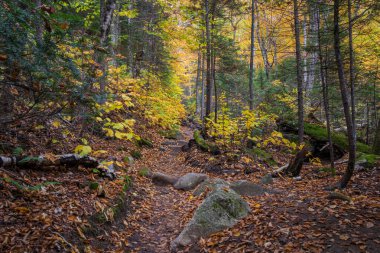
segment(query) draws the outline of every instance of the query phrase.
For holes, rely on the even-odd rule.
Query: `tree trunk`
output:
[[[107,41],[111,26],[114,11],[116,7],[116,0],[100,0],[100,46],[103,50],[107,45]],[[103,74],[100,78],[99,83],[100,89],[100,93],[102,96],[101,103],[105,103],[105,95],[104,97],[106,82],[106,69],[107,69],[105,60],[105,56],[103,52],[102,52],[98,52],[99,56],[98,59],[100,66],[101,70]]]
[[[202,122],[203,122],[205,115],[204,116],[205,102],[205,55],[206,54],[202,53],[202,62],[201,73],[202,80],[201,85],[202,83],[201,96],[201,100],[200,98],[201,104],[200,103],[201,118]]]
[[[216,65],[216,61],[215,48],[213,51],[213,66],[212,75],[214,91],[214,119],[215,123],[217,123],[218,117],[218,96],[217,92],[216,77],[216,71],[215,67]]]
[[[303,37],[304,41],[303,42],[303,49],[304,53],[303,66],[303,81],[305,92],[306,98],[309,98],[308,76],[308,62],[307,45],[308,41],[307,16],[305,11],[304,16],[304,18],[302,23]]]
[[[209,118],[211,111],[211,94],[212,90],[211,83],[211,48],[210,27],[210,20],[209,13],[210,15],[209,6],[209,1],[205,0],[205,13],[206,33],[206,107],[205,118]],[[207,133],[207,131],[204,132]]]
[[[36,41],[38,46],[41,46],[43,41],[43,23],[41,18],[42,17],[38,15],[40,13],[42,4],[41,1],[42,0],[38,0],[34,1],[36,2],[37,15],[36,19],[35,23],[36,27]]]
[[[43,156],[43,155],[35,157],[12,157],[0,156],[0,167],[7,167],[16,166],[21,168],[36,169],[46,167],[56,166],[60,166],[75,167],[80,165],[89,168],[94,168],[98,166],[99,162],[94,158],[86,156],[82,156],[75,154],[64,154],[66,155],[48,156]]]
[[[373,150],[374,154],[380,155],[380,118],[378,122],[377,121],[377,126],[376,128],[374,142],[373,146]]]
[[[353,28],[352,19],[352,14],[351,16],[352,9],[351,0],[348,0],[348,12],[349,26],[348,30],[349,34],[349,76],[350,83],[351,99],[351,108],[352,128],[354,140],[353,139],[354,144],[354,148],[356,152],[356,138],[357,140],[356,131],[356,122],[355,117],[356,119],[355,112],[355,94],[354,75],[355,77],[354,70],[354,51],[353,47],[352,26]]]
[[[256,18],[257,22],[256,23],[256,33],[258,42],[263,60],[265,72],[267,80],[269,80],[269,64],[267,50],[266,46],[261,36],[260,31],[260,21],[259,10],[257,4],[256,5],[256,14],[257,12]]]
[[[308,152],[310,151],[309,148],[305,147],[303,149],[299,151],[291,161],[288,166],[283,169],[285,170],[280,170],[279,169],[278,174],[282,174],[287,175],[291,177],[298,177],[300,174],[301,170],[303,166],[304,161]],[[276,176],[276,174],[273,174],[273,176]]]
[[[252,0],[251,20],[251,36],[250,55],[250,63],[249,82],[249,109],[252,110],[253,110],[253,100],[254,96],[253,91],[254,69],[254,52],[255,48],[254,45],[255,19],[255,11],[254,13],[255,5],[255,0]]]
[[[324,63],[322,55],[321,39],[320,26],[320,14],[318,9],[317,22],[317,32],[318,48],[318,52],[320,68],[320,77],[322,86],[323,100],[324,109],[326,120],[326,124],[328,136],[329,148],[330,160],[330,164],[331,168],[334,168],[334,151],[332,139],[331,128],[329,107],[327,79],[325,75],[325,72],[326,64],[322,64]]]
[[[297,74],[298,106],[298,128],[299,126],[298,134],[298,138],[300,143],[304,142],[303,141],[304,131],[304,122],[303,117],[304,113],[303,98],[303,89],[302,78],[301,57],[300,35],[299,28],[298,6],[297,0],[293,0],[294,10],[294,27],[295,31],[296,51],[296,70]]]
[[[199,93],[201,73],[201,64],[202,60],[201,51],[199,48],[198,55],[197,67],[196,84],[195,92],[196,94],[196,115],[200,115],[200,111],[201,103],[200,98],[201,98]]]
[[[339,0],[334,0],[334,48],[339,80],[340,89],[341,93],[344,112],[347,128],[348,141],[349,149],[349,159],[346,171],[339,184],[339,188],[345,188],[353,174],[355,166],[355,143],[353,129],[353,125],[350,110],[349,103],[347,86],[344,74],[343,63],[341,56],[340,46],[340,42],[339,11]]]

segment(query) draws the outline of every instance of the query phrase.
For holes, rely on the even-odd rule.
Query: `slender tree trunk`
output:
[[[294,27],[295,31],[296,51],[296,62],[297,68],[296,66],[297,78],[298,100],[298,138],[300,143],[303,142],[304,130],[304,122],[303,117],[304,113],[303,96],[302,72],[301,63],[301,51],[300,38],[299,25],[298,8],[298,4],[297,0],[293,0],[294,10]]]
[[[118,12],[120,9],[121,8],[120,3],[117,2],[115,7],[117,11],[114,16],[111,23],[110,34],[111,32],[111,53],[113,58],[113,62],[112,64],[117,67],[117,62],[116,57],[119,44],[120,32],[120,18]]]
[[[260,20],[259,9],[256,2],[255,1],[256,7],[256,32],[257,38],[261,53],[264,65],[265,72],[267,80],[269,80],[269,63],[268,59],[267,48],[261,36],[260,31]]]
[[[116,7],[116,0],[100,0],[100,47],[104,50],[106,46],[107,48],[108,37],[110,30],[112,22],[113,14]],[[104,103],[106,99],[105,100],[104,92],[105,94],[106,78],[107,64],[105,61],[105,56],[103,52],[98,52],[98,60],[102,70],[103,74],[100,78],[99,83],[100,89],[100,93],[102,96],[100,103]]]
[[[205,118],[209,118],[211,111],[211,93],[212,91],[211,82],[212,75],[211,70],[211,48],[210,27],[210,20],[209,13],[210,15],[209,6],[209,1],[205,0],[205,13],[206,33],[206,107]],[[204,132],[207,133],[207,131]]]
[[[309,95],[308,78],[308,64],[307,45],[308,41],[307,24],[307,17],[305,12],[304,14],[304,18],[302,23],[303,37],[304,41],[303,42],[304,59],[303,60],[303,81],[305,92],[306,98],[309,98],[308,93]]]
[[[375,131],[375,135],[373,147],[373,153],[376,153],[374,154],[380,155],[380,118],[378,122],[377,121],[377,126]]]
[[[356,131],[356,122],[355,117],[356,119],[355,112],[355,87],[354,80],[355,76],[354,69],[354,53],[353,44],[352,27],[353,27],[351,11],[352,13],[352,7],[351,0],[348,0],[348,11],[349,27],[348,31],[349,31],[349,76],[350,83],[351,99],[351,111],[352,117],[351,115],[352,121],[353,134],[354,140],[354,148],[356,152],[356,138],[357,140]]]
[[[214,111],[215,116],[214,118],[216,124],[218,120],[218,99],[216,78],[216,68],[215,70],[216,60],[215,52],[214,50],[213,63],[213,76],[214,98]]]
[[[43,23],[41,17],[37,15],[35,24],[36,26],[36,39],[37,45],[41,46],[43,41]],[[42,4],[41,0],[36,0],[36,6],[38,10],[37,14],[38,13],[40,13],[40,9],[42,5]]]
[[[320,68],[320,77],[322,85],[323,101],[324,109],[326,120],[326,124],[328,136],[329,148],[330,160],[330,164],[331,168],[334,168],[334,154],[332,138],[331,129],[329,106],[328,93],[327,79],[325,75],[325,68],[327,68],[326,63],[324,66],[323,62],[321,41],[320,24],[320,15],[318,10],[317,21],[317,32],[318,48],[318,52]]]
[[[249,109],[252,110],[253,110],[253,106],[254,92],[253,88],[254,74],[254,52],[255,48],[254,43],[255,21],[255,10],[254,12],[255,6],[255,0],[252,0],[251,19],[251,36],[250,55],[250,63],[249,82]]]
[[[340,42],[339,11],[339,0],[334,0],[334,48],[336,61],[338,72],[339,82],[342,99],[343,106],[347,128],[348,141],[349,149],[349,159],[346,171],[341,180],[339,184],[339,188],[345,188],[353,174],[355,166],[355,143],[353,129],[353,125],[350,111],[347,86],[344,74],[343,63],[341,56],[340,46]]]
[[[201,69],[202,77],[202,83],[201,81],[202,86],[201,93],[201,97],[200,101],[201,101],[200,107],[201,113],[201,119],[203,123],[203,121],[205,116],[204,112],[205,106],[205,71],[205,55],[203,52],[202,57],[202,65]]]
[[[201,49],[199,49],[198,54],[197,68],[196,83],[196,89],[195,87],[196,95],[196,115],[199,115],[200,113],[201,104],[200,97],[201,99],[199,92],[200,85],[201,73],[201,64],[202,60]]]

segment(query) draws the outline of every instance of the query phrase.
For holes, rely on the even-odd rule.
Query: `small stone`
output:
[[[273,184],[273,179],[271,175],[272,174],[267,174],[261,178],[260,182],[263,184]]]
[[[178,179],[178,181],[174,184],[174,188],[176,189],[187,190],[191,190],[193,189],[205,180],[207,179],[207,175],[206,174],[198,173],[188,173]]]

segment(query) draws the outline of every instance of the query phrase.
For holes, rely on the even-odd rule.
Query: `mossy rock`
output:
[[[200,131],[196,130],[195,132],[194,130],[194,134],[193,136],[195,141],[201,150],[206,151],[210,150],[209,149],[209,148],[206,142],[201,135]]]
[[[171,244],[171,248],[173,251],[177,249],[188,245],[197,241],[200,237],[204,237],[216,232],[232,227],[241,219],[248,215],[250,208],[246,201],[234,191],[230,189],[218,189],[209,194],[208,196],[201,204],[195,212],[193,217],[180,234]]]
[[[195,141],[198,147],[203,151],[212,153],[214,155],[218,155],[221,153],[217,146],[207,142],[202,136],[200,132],[201,131],[195,130],[193,136]]]
[[[323,126],[318,125],[309,123],[305,123],[304,126],[305,134],[308,135],[313,138],[320,141],[328,141],[328,138],[327,129]],[[348,149],[348,139],[346,135],[342,133],[333,133],[332,138],[333,143],[338,146],[346,150]],[[360,152],[369,154],[372,152],[371,147],[361,142],[357,142],[357,151]]]
[[[126,156],[123,158],[123,162],[127,163],[129,165],[133,165],[134,161],[134,158],[130,156]]]
[[[356,160],[356,164],[357,164],[364,167],[365,168],[372,168],[376,166],[380,161],[380,156],[378,155],[372,154],[358,153]]]

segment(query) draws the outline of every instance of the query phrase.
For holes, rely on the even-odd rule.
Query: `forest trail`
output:
[[[279,180],[269,187],[279,190],[279,194],[268,195],[246,198],[254,214],[242,220],[235,226],[229,229],[202,239],[197,243],[190,246],[185,252],[200,252],[204,250],[215,250],[219,252],[229,252],[233,250],[246,248],[248,252],[271,252],[277,248],[286,249],[290,252],[361,252],[365,249],[369,252],[376,252],[378,242],[375,238],[378,233],[376,215],[376,200],[367,202],[364,198],[355,198],[355,205],[349,202],[329,201],[326,197],[328,193],[322,188],[333,183],[335,179],[325,178],[321,180],[309,181],[313,176],[309,171],[302,181],[286,180]],[[192,197],[192,191],[175,190],[172,186],[162,186],[153,184],[150,178],[138,176],[134,179],[139,186],[136,189],[138,196],[132,200],[130,213],[125,219],[128,224],[129,237],[125,240],[129,252],[147,253],[170,252],[170,243],[178,236],[201,202],[202,198]],[[164,140],[158,145],[152,149],[145,149],[143,153],[144,159],[137,161],[131,169],[136,173],[147,168],[154,172],[160,172],[173,176],[181,176],[190,172],[203,172],[200,167],[216,159],[211,157],[201,161],[199,154],[182,152],[181,148],[192,136],[192,130],[186,127],[182,127],[182,135],[176,140]],[[355,178],[355,182],[349,195],[353,196],[358,190],[365,196],[375,198],[374,193],[366,188],[358,187],[368,182],[369,177],[379,178],[379,174],[368,171]],[[207,173],[210,177],[218,177],[232,181],[244,179],[256,182],[265,170],[248,175],[241,173],[234,175]],[[192,159],[198,162],[196,166],[190,165]],[[339,220],[341,216],[345,217],[344,221]],[[353,240],[347,239],[350,234]],[[379,182],[375,178],[374,183]],[[370,185],[368,189],[374,189]]]
[[[134,215],[137,221],[133,226],[136,226],[135,232],[130,238],[129,243],[132,251],[145,253],[162,252],[169,252],[170,243],[179,233],[185,223],[182,222],[186,216],[192,213],[192,207],[183,202],[189,198],[189,192],[174,189],[172,186],[153,184],[150,180],[146,182],[146,190],[149,188],[148,194],[144,195],[140,205],[140,209]],[[178,139],[163,141],[158,149],[147,150],[148,154],[143,154],[150,157],[141,163],[136,163],[133,169],[140,170],[144,168],[148,168],[155,172],[161,172],[173,176],[181,176],[189,172],[195,172],[197,168],[192,168],[186,165],[181,147],[187,143],[192,137],[192,130],[186,127],[182,127],[180,135]]]

